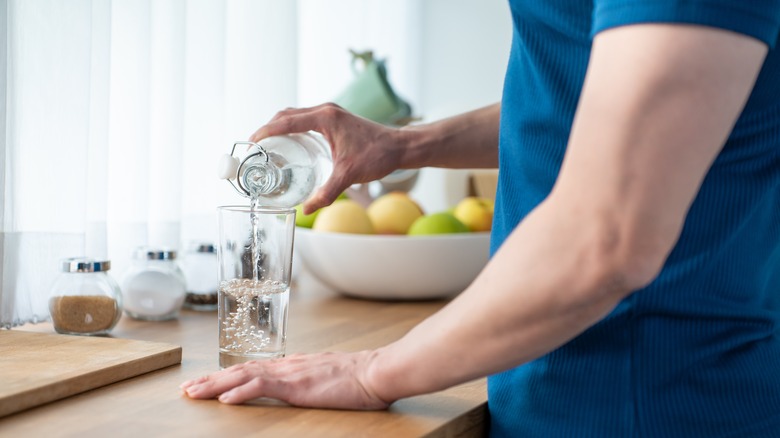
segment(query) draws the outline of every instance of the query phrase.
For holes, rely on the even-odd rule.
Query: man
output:
[[[780,428],[780,75],[780,54],[775,48],[780,27],[780,0],[699,0],[511,0],[514,38],[502,103],[428,125],[396,130],[363,121],[332,105],[283,111],[253,135],[253,141],[272,135],[311,130],[322,132],[334,148],[334,175],[307,204],[308,212],[327,204],[352,183],[375,180],[400,167],[500,167],[491,261],[474,283],[448,305],[396,342],[373,351],[292,356],[278,361],[244,364],[182,385],[188,396],[237,403],[264,395],[302,406],[381,410],[399,398],[435,391],[481,376],[489,376],[490,433],[496,436],[707,436],[775,436]]]

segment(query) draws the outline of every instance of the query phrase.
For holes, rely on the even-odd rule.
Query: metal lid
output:
[[[192,245],[192,252],[203,253],[216,253],[216,246],[210,243],[205,242],[203,243],[196,243]]]
[[[150,260],[175,260],[177,256],[177,252],[174,250],[161,248],[157,248],[141,247],[136,250],[135,255],[135,259]]]
[[[81,257],[75,257],[73,258],[67,258],[62,260],[61,265],[61,270],[64,272],[81,272],[85,273],[92,272],[104,272],[110,270],[111,264],[109,260],[97,260]]]

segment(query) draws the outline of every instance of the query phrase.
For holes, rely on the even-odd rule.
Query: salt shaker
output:
[[[169,320],[177,317],[186,296],[186,282],[182,271],[176,262],[177,252],[172,250],[142,247],[136,250],[133,263],[123,276],[120,284],[124,298],[124,310],[130,316],[136,319],[156,321]]]
[[[210,243],[194,243],[188,250],[183,260],[182,267],[185,276],[187,287],[187,294],[184,303],[185,308],[201,311],[212,311],[217,309],[219,284],[218,275],[218,263],[215,246]]]
[[[122,311],[122,297],[119,286],[107,273],[111,265],[109,260],[96,260],[88,258],[68,258],[61,261],[61,273],[52,285],[49,303],[49,307],[55,331],[62,334],[93,335],[101,335],[109,333],[120,319]]]

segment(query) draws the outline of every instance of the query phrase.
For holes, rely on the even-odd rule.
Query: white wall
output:
[[[372,49],[377,57],[386,59],[390,81],[397,93],[410,102],[416,114],[426,123],[499,101],[511,40],[511,21],[507,0],[396,0],[390,8],[385,0],[299,0],[299,49],[298,106],[309,106],[333,99],[348,84],[351,77],[349,49],[363,50]],[[449,171],[425,168],[412,195],[429,211],[445,210],[464,195],[466,190],[466,171]],[[339,24],[321,19],[327,15],[332,17],[335,10],[342,19]]]
[[[424,4],[422,20],[424,24],[421,40],[423,45],[419,105],[420,114],[425,121],[436,120],[500,101],[504,76],[511,43],[512,26],[508,3],[504,0],[428,0]],[[445,210],[453,205],[466,194],[468,170],[428,169],[422,171],[418,184],[412,194],[427,211]]]
[[[421,114],[427,119],[434,120],[499,101],[511,42],[511,20],[506,0],[428,0],[423,2],[424,6],[422,19],[424,27],[421,37],[422,46],[421,91],[419,103]]]
[[[391,83],[406,96],[417,93],[418,88],[421,52],[420,20],[422,8],[419,0],[395,0],[391,3],[384,0],[299,0],[298,14],[299,48],[298,106],[309,106],[332,100],[348,85],[352,77],[350,48],[358,51],[373,50],[376,56],[387,61]],[[325,17],[339,17],[330,20]]]

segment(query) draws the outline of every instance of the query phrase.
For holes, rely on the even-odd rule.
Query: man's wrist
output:
[[[398,140],[398,144],[403,145],[402,151],[399,157],[399,169],[415,169],[431,165],[430,160],[432,155],[431,148],[434,140],[431,131],[431,125],[414,125],[402,127],[397,130]]]
[[[403,377],[403,373],[394,369],[397,363],[393,358],[391,351],[393,343],[370,352],[364,374],[364,380],[363,384],[365,389],[370,395],[383,401],[389,405],[397,400],[415,394],[404,394],[406,380]]]

